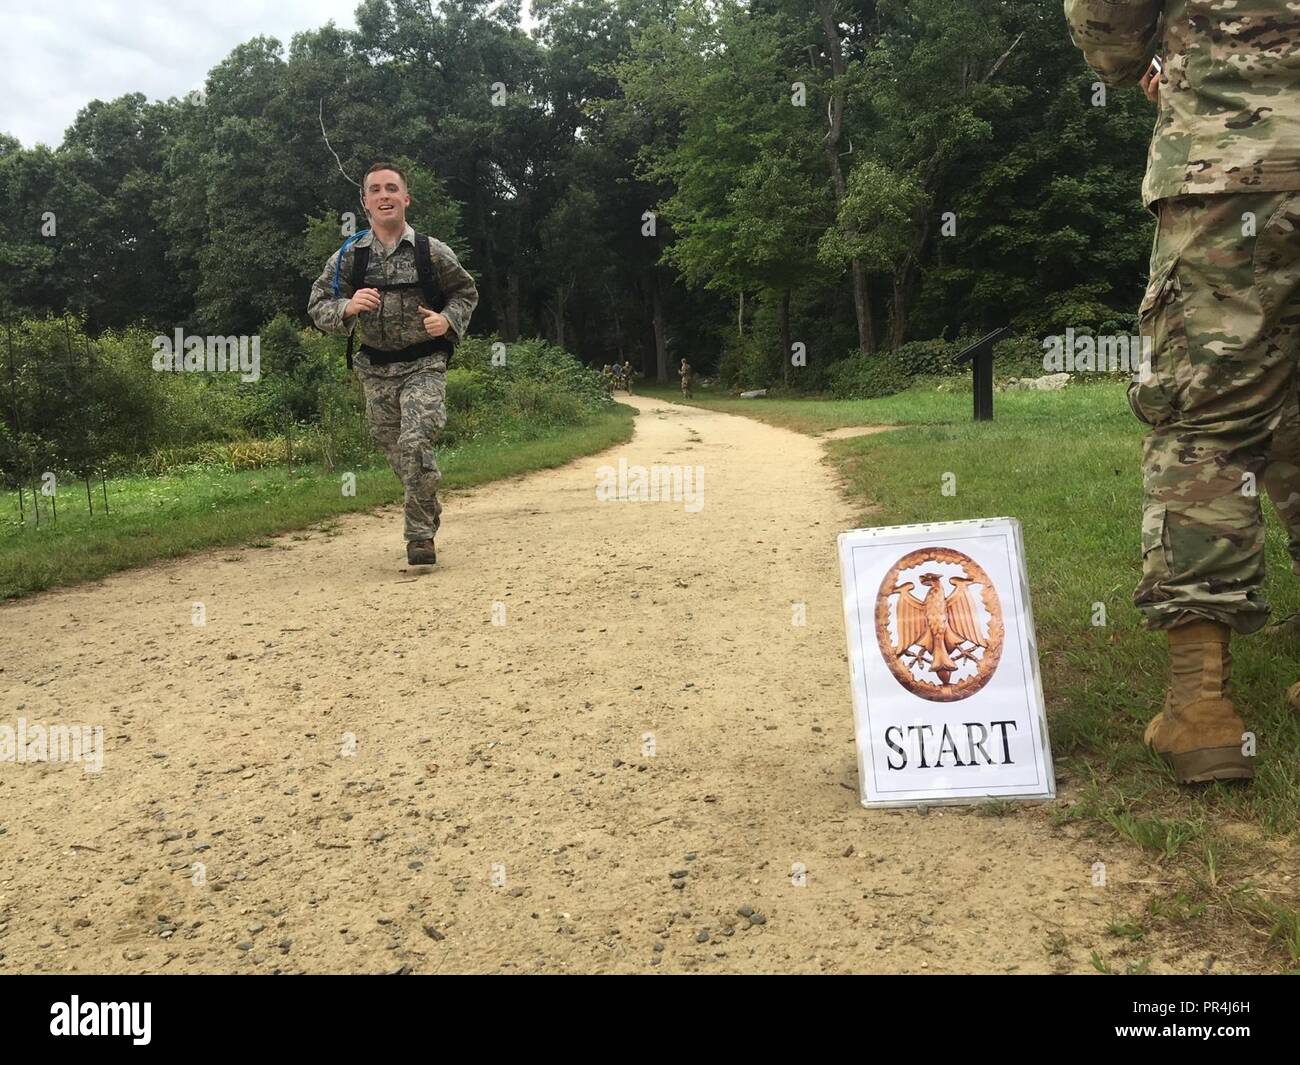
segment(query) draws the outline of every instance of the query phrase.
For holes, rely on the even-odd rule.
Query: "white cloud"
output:
[[[39,142],[57,146],[79,110],[93,99],[111,100],[129,92],[143,92],[150,100],[181,96],[201,86],[209,69],[228,55],[233,47],[260,34],[277,38],[286,50],[295,33],[320,27],[332,19],[339,27],[355,28],[354,11],[358,0],[227,0],[170,0],[165,4],[154,2],[127,3],[122,0],[46,0],[21,13],[7,13],[0,39],[0,70],[4,85],[0,97],[0,131],[16,136],[27,147]]]

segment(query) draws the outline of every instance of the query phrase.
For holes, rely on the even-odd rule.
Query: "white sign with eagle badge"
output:
[[[838,536],[862,801],[865,807],[973,803],[997,798],[1051,799],[1055,789],[1020,523],[1011,517],[853,530]]]

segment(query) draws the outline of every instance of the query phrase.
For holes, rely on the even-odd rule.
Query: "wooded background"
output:
[[[1153,225],[1137,194],[1155,109],[1137,90],[1101,92],[1070,40],[1058,0],[533,0],[534,33],[521,29],[517,4],[467,0],[364,0],[354,33],[329,24],[297,34],[289,45],[261,36],[240,45],[209,72],[202,96],[151,103],[139,93],[86,105],[58,147],[27,147],[0,133],[0,311],[10,318],[74,314],[91,335],[132,326],[168,334],[177,326],[202,334],[251,335],[280,313],[303,323],[309,283],[342,239],[342,213],[364,214],[322,134],[322,122],[347,174],[356,179],[374,158],[398,158],[411,167],[411,223],[456,247],[482,290],[473,332],[544,337],[595,365],[626,355],[648,378],[671,379],[680,357],[729,384],[825,389],[834,363],[938,338],[950,341],[1010,322],[1031,343],[1062,329],[1132,332]],[[807,366],[782,356],[803,343]],[[41,234],[49,211],[57,232]]]

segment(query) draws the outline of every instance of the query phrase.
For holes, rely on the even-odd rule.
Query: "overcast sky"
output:
[[[130,92],[142,92],[151,100],[179,96],[202,86],[208,70],[227,55],[234,46],[260,34],[276,37],[286,49],[294,33],[330,22],[354,30],[356,0],[166,0],[36,0],[26,6],[8,5],[0,40],[0,132],[9,132],[29,148],[40,141],[55,148],[80,109],[93,99],[110,100]]]

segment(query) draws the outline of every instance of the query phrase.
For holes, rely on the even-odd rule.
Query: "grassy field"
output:
[[[89,515],[83,482],[60,488],[57,523],[43,506],[41,527],[35,527],[30,493],[26,501],[27,525],[19,521],[18,496],[10,491],[0,528],[0,599],[13,598],[56,586],[97,578],[116,571],[205,548],[254,542],[269,534],[301,528],[336,515],[400,501],[402,488],[386,464],[355,471],[355,495],[343,495],[343,468],[330,472],[320,467],[271,468],[237,472],[210,467],[191,468],[172,476],[120,478],[109,482],[109,514],[104,514],[99,486],[95,484],[95,515]],[[533,439],[496,438],[438,452],[444,487],[451,491],[534,470],[557,466],[622,442],[632,436],[634,412],[621,404],[585,423]]]
[[[1253,785],[1218,784],[1198,789],[1182,788],[1141,743],[1142,729],[1161,704],[1167,660],[1163,636],[1142,629],[1130,598],[1140,573],[1139,543],[1141,425],[1131,416],[1121,383],[1097,383],[1052,393],[997,394],[992,423],[972,422],[970,392],[915,391],[871,401],[746,400],[696,393],[695,405],[748,416],[808,433],[852,425],[898,425],[896,431],[828,442],[827,449],[862,511],[858,524],[868,526],[1008,515],[1022,521],[1054,753],[1072,798],[1056,806],[1056,816],[1116,833],[1152,853],[1164,868],[1180,870],[1178,886],[1115,934],[1138,940],[1156,924],[1184,924],[1188,935],[1201,935],[1208,920],[1249,934],[1284,966],[1300,966],[1300,915],[1295,908],[1295,882],[1281,879],[1295,868],[1294,844],[1300,824],[1300,720],[1285,707],[1285,689],[1300,676],[1300,635],[1260,633],[1234,641],[1234,682],[1239,709],[1258,739],[1257,775]],[[1265,589],[1277,619],[1300,609],[1300,582],[1291,573],[1283,532],[1270,503],[1265,502],[1269,578]],[[678,390],[645,388],[641,392],[680,402]],[[955,495],[941,494],[943,475],[955,474]],[[1104,605],[1105,625],[1095,625],[1096,603]]]

